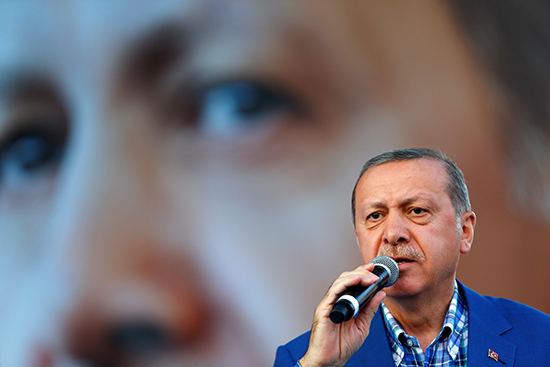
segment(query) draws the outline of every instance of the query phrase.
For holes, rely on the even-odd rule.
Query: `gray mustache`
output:
[[[414,248],[409,246],[403,245],[397,245],[387,244],[381,247],[377,256],[388,256],[394,258],[405,258],[405,259],[417,261],[426,259],[423,254]]]

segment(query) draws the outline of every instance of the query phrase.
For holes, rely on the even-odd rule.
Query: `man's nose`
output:
[[[409,242],[410,238],[410,234],[406,224],[406,219],[403,214],[396,211],[390,211],[386,218],[384,222],[384,230],[383,239],[386,244],[390,244],[395,245],[403,244]]]
[[[121,142],[116,147],[108,144],[100,151],[92,150],[93,143],[75,153],[72,170],[67,169],[66,190],[59,194],[57,217],[54,221],[57,233],[51,235],[71,270],[74,290],[70,304],[63,317],[62,337],[66,353],[75,358],[88,361],[94,365],[124,365],[122,361],[142,355],[184,348],[200,339],[207,328],[208,313],[197,270],[189,252],[191,236],[167,234],[171,229],[168,224],[182,220],[169,200],[169,189],[163,185],[162,176],[156,169],[153,150],[148,154],[133,154],[129,151],[121,152],[125,143]]]

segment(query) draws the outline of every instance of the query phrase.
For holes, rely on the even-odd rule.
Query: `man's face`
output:
[[[357,205],[356,212],[356,232],[364,263],[370,262],[375,256],[389,256],[399,264],[400,276],[397,283],[388,289],[388,295],[396,297],[413,296],[420,293],[433,294],[443,291],[448,292],[454,281],[460,253],[467,253],[470,249],[473,233],[474,218],[471,212],[466,213],[457,220],[451,200],[445,189],[448,181],[448,176],[442,163],[433,159],[419,159],[386,163],[367,170],[358,183],[356,194]]]
[[[366,2],[178,0],[174,1],[50,2],[1,2],[0,7],[0,302],[0,363],[3,367],[58,366],[79,359],[114,365],[260,366],[271,363],[275,347],[310,327],[311,313],[327,286],[343,269],[354,268],[359,262],[349,218],[349,192],[359,168],[366,158],[386,149],[408,145],[428,145],[436,141],[469,162],[482,156],[475,149],[493,145],[484,123],[488,118],[479,75],[449,19],[437,2]],[[462,144],[471,147],[465,156],[460,156]],[[468,144],[471,133],[477,144]]]

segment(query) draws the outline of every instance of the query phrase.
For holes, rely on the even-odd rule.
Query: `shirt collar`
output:
[[[454,361],[458,354],[460,345],[461,335],[466,323],[467,312],[467,308],[463,299],[458,290],[458,286],[455,279],[455,286],[453,296],[444,321],[442,329],[432,343],[438,343],[447,341],[446,350]],[[381,307],[386,328],[394,358],[397,365],[400,363],[404,356],[404,345],[411,347],[419,347],[418,342],[413,336],[408,336],[382,301]]]

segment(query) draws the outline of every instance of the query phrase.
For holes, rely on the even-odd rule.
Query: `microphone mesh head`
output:
[[[370,263],[384,265],[390,270],[390,278],[386,287],[389,287],[393,285],[397,280],[399,276],[399,269],[397,264],[394,260],[387,256],[381,256],[374,258]]]

